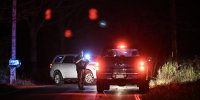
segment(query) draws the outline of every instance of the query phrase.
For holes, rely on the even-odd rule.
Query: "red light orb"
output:
[[[64,36],[67,38],[71,38],[72,36],[72,31],[68,29],[66,30],[65,31]]]
[[[98,10],[94,8],[90,8],[92,9],[89,9],[88,13],[89,12],[88,18],[89,17],[90,20],[96,20],[98,17]]]
[[[120,44],[120,49],[125,49],[126,47],[127,46],[121,45]]]
[[[51,15],[52,11],[51,9],[47,9],[45,12],[45,20],[50,20],[51,19]]]
[[[121,44],[118,45],[118,49],[126,49],[128,47],[126,45],[121,43]]]

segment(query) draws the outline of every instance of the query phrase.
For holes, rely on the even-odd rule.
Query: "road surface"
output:
[[[126,86],[122,87],[116,86],[111,86],[109,91],[104,91],[104,93],[98,94],[96,90],[96,85],[93,85],[85,86],[85,90],[79,90],[76,84],[65,84],[64,86],[60,86],[48,85],[43,86],[25,87],[18,87],[18,89],[17,90],[1,96],[1,100],[141,100],[142,95],[145,95],[143,94],[139,94],[138,87],[134,86]]]

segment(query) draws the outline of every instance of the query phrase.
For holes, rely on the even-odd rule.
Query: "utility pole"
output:
[[[177,44],[177,40],[176,25],[176,0],[172,0],[172,10],[171,8],[172,12],[171,10],[172,14],[172,58],[175,60],[176,64],[176,70],[178,67],[178,55]]]
[[[16,60],[16,0],[13,0],[13,4],[12,2],[13,6],[12,11],[12,41],[11,56],[11,60]],[[10,84],[12,85],[16,80],[16,67],[10,67]]]

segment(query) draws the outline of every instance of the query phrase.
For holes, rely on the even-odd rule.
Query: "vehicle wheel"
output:
[[[140,93],[145,93],[149,91],[149,81],[145,81],[142,83],[140,83],[139,88]]]
[[[85,79],[84,80],[86,84],[93,84],[94,82],[94,77],[91,71],[87,70],[86,69],[85,75]]]
[[[59,71],[55,71],[54,74],[54,81],[57,86],[63,85],[64,83],[63,77],[62,76],[60,72]]]
[[[99,93],[103,93],[104,89],[104,84],[101,83],[103,83],[102,80],[97,80],[96,86],[97,88],[97,92]]]

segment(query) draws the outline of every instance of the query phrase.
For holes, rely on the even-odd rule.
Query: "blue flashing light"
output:
[[[62,59],[64,57],[61,56],[59,57],[58,58],[58,59]]]
[[[91,55],[89,54],[85,54],[84,58],[88,60],[92,59],[91,58]]]

